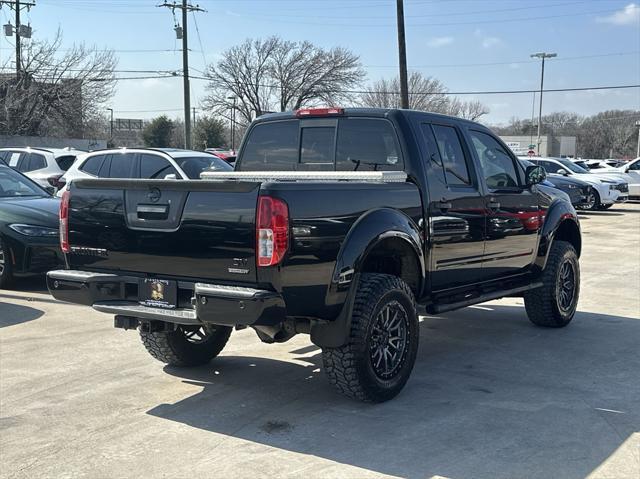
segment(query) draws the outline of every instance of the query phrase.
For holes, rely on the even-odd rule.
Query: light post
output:
[[[113,143],[113,125],[114,117],[113,119],[114,114],[114,110],[111,108],[107,108],[107,109],[110,113],[110,132],[109,143]]]
[[[235,151],[235,113],[237,96],[230,96],[226,98],[229,100],[232,100],[232,104],[231,119],[230,118],[231,124],[231,150]]]
[[[541,65],[541,77],[540,90],[539,113],[538,123],[537,138],[537,154],[540,155],[541,135],[541,128],[542,120],[541,122],[542,110],[543,91],[544,81],[544,73],[545,59],[549,58],[553,58],[557,56],[557,53],[538,52],[530,55],[531,58],[539,58],[542,60]]]
[[[635,126],[638,127],[638,137],[637,148],[636,157],[640,157],[640,120],[636,120],[635,122]]]

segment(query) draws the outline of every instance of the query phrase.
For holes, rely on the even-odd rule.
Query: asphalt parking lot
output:
[[[443,315],[422,317],[420,351],[411,380],[398,398],[382,405],[365,405],[345,399],[335,392],[323,375],[320,352],[302,335],[285,344],[263,345],[251,330],[235,332],[223,354],[206,367],[185,370],[165,367],[145,353],[136,332],[113,329],[111,317],[88,308],[56,302],[46,292],[42,281],[23,281],[15,291],[0,291],[0,476],[10,478],[239,477],[297,477],[522,478],[640,478],[640,204],[628,204],[603,212],[581,214],[583,232],[582,287],[579,312],[570,327],[560,330],[536,329],[526,318],[521,299],[503,299]]]

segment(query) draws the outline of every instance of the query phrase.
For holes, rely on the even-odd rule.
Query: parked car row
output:
[[[563,191],[574,190],[570,196],[575,207],[589,210],[608,209],[616,203],[626,202],[629,198],[629,178],[622,172],[617,171],[609,172],[592,171],[583,168],[571,160],[564,158],[540,157],[520,157],[521,160],[527,160],[537,165],[544,167],[548,175],[547,180]],[[571,179],[571,182],[561,181],[561,179]]]
[[[0,160],[17,170],[25,174],[42,187],[49,190],[60,188],[59,180],[75,161],[79,155],[85,153],[84,151],[68,148],[42,148],[20,147],[13,147],[11,148],[0,148]]]
[[[202,171],[230,171],[234,168],[219,157],[203,152],[174,149],[125,148],[98,150],[90,153],[69,149],[21,148],[2,148],[0,152],[0,288],[8,288],[16,277],[44,273],[63,264],[63,258],[60,250],[58,216],[61,197],[73,179],[88,178],[170,179],[174,180],[199,179]]]

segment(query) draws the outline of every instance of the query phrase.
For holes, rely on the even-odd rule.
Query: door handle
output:
[[[437,202],[436,204],[436,208],[440,209],[442,212],[446,212],[452,208],[452,204],[449,202]]]
[[[501,205],[500,204],[499,202],[495,201],[491,201],[487,203],[488,210],[489,209],[493,211],[499,210]]]

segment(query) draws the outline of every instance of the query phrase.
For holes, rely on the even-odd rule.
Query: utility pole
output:
[[[30,38],[31,36],[31,27],[22,25],[20,17],[21,10],[25,7],[28,11],[35,3],[29,1],[21,2],[21,0],[0,0],[0,7],[3,5],[8,5],[15,13],[15,26],[13,29],[16,35],[15,45],[16,67],[16,79],[20,81],[22,63],[21,60],[21,37]],[[10,24],[4,26],[5,28],[5,35],[9,35],[12,29]]]
[[[192,107],[192,116],[193,116],[192,120],[192,124],[193,130],[195,130],[196,124],[196,107]],[[195,131],[194,134],[194,138],[192,141],[192,143],[194,143],[195,137]]]
[[[399,72],[401,96],[401,108],[405,109],[409,109],[409,102],[407,78],[406,44],[405,37],[404,12],[403,0],[397,0],[397,27],[398,39],[399,61]]]
[[[233,101],[232,102],[231,119],[231,150],[235,150],[235,114],[237,97],[235,96],[230,96],[226,98]]]
[[[189,12],[206,12],[197,5],[192,5],[186,0],[182,0],[181,4],[175,3],[169,3],[165,0],[165,2],[156,6],[170,8],[175,18],[175,9],[181,10],[182,16],[182,29],[176,26],[175,30],[178,39],[182,38],[183,64],[183,84],[184,106],[185,144],[185,149],[192,149],[191,124],[190,89],[189,74],[188,51],[188,20],[187,16]]]
[[[15,20],[16,38],[15,42],[16,54],[16,78],[19,82],[20,79],[21,67],[21,48],[20,37],[21,39],[20,30],[21,21],[20,18],[20,0],[15,0]]]
[[[541,135],[541,131],[542,119],[541,121],[542,113],[543,87],[544,85],[544,76],[545,58],[553,58],[557,56],[557,53],[538,52],[530,55],[531,58],[539,58],[542,60],[541,65],[541,77],[540,90],[539,113],[538,121],[537,140],[537,148],[536,153],[540,156]]]

